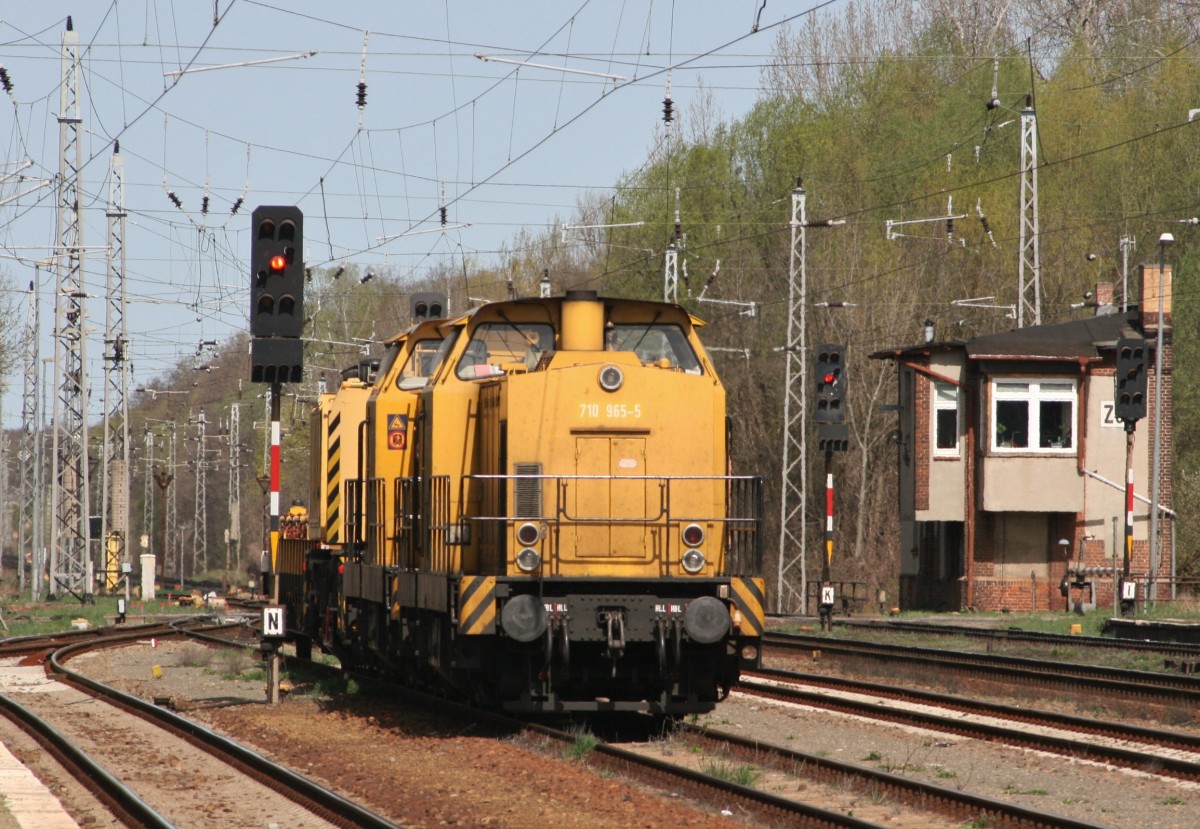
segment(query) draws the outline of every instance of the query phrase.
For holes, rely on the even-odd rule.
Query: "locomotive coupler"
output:
[[[613,663],[613,672],[614,678],[616,671],[616,660],[622,656],[625,648],[624,611],[620,609],[601,610],[601,620],[606,627],[607,639],[607,652]]]

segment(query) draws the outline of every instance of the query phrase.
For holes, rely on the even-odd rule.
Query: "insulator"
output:
[[[333,279],[338,279],[342,276],[345,271],[345,266],[339,266],[333,275]]]
[[[244,201],[244,197],[238,197],[233,204],[230,211],[231,215],[237,213]]]
[[[442,205],[439,209],[440,215],[440,222],[442,226],[446,226],[448,221],[447,216],[447,207]]]
[[[991,234],[990,224],[985,215],[980,215],[980,221],[984,230],[986,234]]]
[[[670,124],[673,120],[673,101],[669,96],[664,98],[663,103],[663,121]]]
[[[201,214],[207,214],[209,205],[209,195],[202,196],[201,209]]]
[[[359,110],[365,109],[366,103],[366,95],[367,85],[365,81],[360,80],[357,85],[356,105]]]
[[[954,235],[954,218],[948,218],[946,224],[947,236],[952,239]]]
[[[2,86],[5,92],[11,94],[13,90],[13,85],[6,69],[4,66],[0,65],[0,86]]]
[[[170,200],[176,208],[182,209],[182,203],[178,196],[172,191],[168,191],[167,195]]]

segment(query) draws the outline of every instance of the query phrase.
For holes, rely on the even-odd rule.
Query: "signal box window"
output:
[[[935,403],[934,436],[935,454],[942,456],[959,456],[959,448],[958,387],[950,383],[934,382]]]
[[[665,324],[614,324],[606,333],[606,351],[633,351],[644,365],[680,370],[690,374],[701,374],[700,363],[680,326]]]
[[[541,356],[554,349],[554,331],[550,325],[543,323],[484,323],[476,327],[456,369],[457,378],[467,380],[495,376],[508,372],[526,371],[535,368]]]
[[[992,407],[992,450],[1002,453],[1009,451],[1057,453],[1075,451],[1073,426],[1076,420],[1077,390],[1075,381],[1047,380],[1027,381],[997,381],[993,384]]]

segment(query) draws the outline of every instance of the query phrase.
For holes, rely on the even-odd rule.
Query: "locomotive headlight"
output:
[[[540,555],[537,550],[527,547],[518,552],[516,556],[516,565],[522,572],[531,573],[537,569],[540,564]]]
[[[682,539],[685,545],[692,548],[700,546],[703,542],[705,537],[705,530],[698,524],[693,523],[686,526],[682,532]]]
[[[601,369],[598,377],[598,381],[601,388],[608,392],[614,392],[621,388],[623,384],[624,378],[622,370],[618,366],[612,365],[608,365]]]
[[[516,531],[516,538],[521,545],[528,547],[536,543],[541,537],[541,528],[538,524],[531,522],[527,522],[520,525]]]
[[[699,549],[689,549],[682,555],[682,565],[685,571],[691,574],[695,574],[701,571],[704,567],[706,563],[706,557]]]

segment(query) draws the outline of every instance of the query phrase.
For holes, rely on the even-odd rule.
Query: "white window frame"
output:
[[[933,398],[930,439],[932,444],[935,457],[960,457],[961,411],[960,404],[961,392],[959,386],[952,383],[935,380],[932,384],[932,394]],[[950,447],[938,447],[938,416],[940,412],[950,410],[955,411],[955,422],[954,445]],[[943,392],[949,392],[953,394],[953,399],[943,399]]]
[[[990,451],[999,454],[1024,454],[1073,455],[1077,453],[1078,439],[1078,384],[1077,379],[1058,377],[1032,378],[998,377],[991,380],[990,423]],[[1040,402],[1070,402],[1070,444],[1065,446],[1039,447],[1040,425]],[[998,439],[998,427],[997,406],[1002,401],[1023,401],[1028,403],[1027,445],[1023,447],[1003,446]]]

